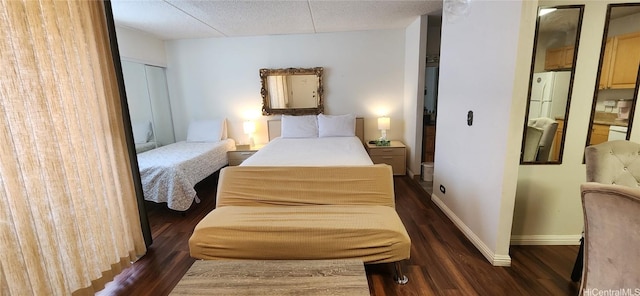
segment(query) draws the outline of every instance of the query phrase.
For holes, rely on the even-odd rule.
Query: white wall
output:
[[[122,60],[126,60],[146,64],[164,67],[166,67],[166,58],[164,41],[150,34],[124,27],[116,26],[116,33],[120,55]]]
[[[267,143],[266,117],[259,116],[261,105],[259,68],[314,67],[324,67],[325,114],[353,113],[365,118],[365,138],[372,139],[379,137],[376,118],[380,115],[389,115],[391,119],[391,130],[387,132],[390,139],[401,139],[404,132],[403,106],[404,86],[404,54],[405,30],[376,31],[228,38],[197,39],[166,41],[167,73],[177,141],[185,139],[189,121],[195,119],[227,117],[229,125],[229,136],[240,141],[247,138],[242,132],[242,122],[253,115],[256,119],[255,143]]]
[[[421,168],[423,121],[424,95],[426,54],[427,32],[427,16],[425,15],[418,18],[407,27],[405,35],[404,80],[404,118],[405,126],[403,138],[403,142],[407,145],[407,167],[409,176],[420,175]]]
[[[595,85],[606,13],[608,3],[615,3],[611,1],[556,1],[543,3],[547,5],[585,4],[584,18],[577,59],[573,93],[572,94],[562,165],[521,165],[519,171],[512,234],[512,244],[577,244],[583,228],[583,220],[579,187],[586,179],[586,170],[583,161],[584,151]],[[631,141],[640,142],[640,128],[632,128]],[[635,117],[639,114],[640,108],[637,108]]]
[[[436,146],[433,199],[494,265],[510,265],[510,259],[508,251],[514,201],[523,118],[535,24],[535,6],[529,1],[471,1],[469,14],[452,20],[445,12],[442,29]],[[471,109],[474,113],[473,126],[467,126],[467,113]],[[442,183],[446,188],[446,193],[442,193],[438,188]],[[510,125],[517,118],[517,125]]]

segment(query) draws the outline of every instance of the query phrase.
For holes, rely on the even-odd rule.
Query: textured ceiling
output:
[[[111,0],[113,14],[117,25],[131,28],[149,33],[163,40],[196,38],[314,33],[404,28],[421,15],[441,14],[443,1],[431,0],[411,1],[389,0],[376,1],[362,0],[335,1],[319,0],[290,0],[286,1],[266,0],[259,1],[205,0],[190,1],[184,0]]]
[[[550,13],[544,15],[540,17],[540,25],[539,32],[563,32],[575,30],[578,24],[580,9],[576,8],[561,8],[563,9],[558,9]],[[640,6],[637,5],[630,6],[614,7],[611,11],[610,19],[620,18],[634,14],[640,13]]]
[[[539,31],[548,33],[549,32],[566,32],[575,30],[577,27],[579,19],[580,9],[576,8],[569,8],[565,9],[559,9],[552,12],[544,15],[540,17]]]

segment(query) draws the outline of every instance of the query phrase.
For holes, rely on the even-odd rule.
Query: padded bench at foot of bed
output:
[[[189,241],[190,252],[192,257],[200,259],[290,259],[294,260],[317,259],[334,259],[355,258],[360,259],[365,263],[382,263],[395,262],[410,258],[410,239],[394,208],[386,206],[358,205],[314,205],[309,206],[275,207],[230,206],[218,208],[207,215],[196,227]]]

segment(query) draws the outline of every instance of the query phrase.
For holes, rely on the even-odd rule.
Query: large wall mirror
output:
[[[167,83],[164,68],[130,61],[122,61],[121,63],[132,127],[136,151],[140,153],[175,142],[175,138]]]
[[[540,7],[538,11],[528,96],[527,113],[524,125],[524,133],[521,152],[521,164],[557,164],[561,163],[571,95],[581,27],[584,5],[574,6]]]
[[[263,103],[263,115],[286,114],[294,115],[309,114],[318,114],[323,112],[323,81],[322,77],[323,71],[322,67],[314,68],[297,68],[275,69],[260,69],[260,76],[262,85],[261,92]]]
[[[609,4],[602,43],[599,68],[592,106],[591,116],[586,146],[593,145],[612,140],[624,140],[629,138],[637,96],[639,67],[640,61],[640,3],[634,4]]]

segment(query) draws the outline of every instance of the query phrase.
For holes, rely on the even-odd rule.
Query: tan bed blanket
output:
[[[393,179],[390,166],[382,164],[368,166],[308,167],[229,167],[224,169],[220,176],[217,195],[217,208],[231,205],[236,206],[277,206],[316,205],[379,205],[395,207]]]
[[[366,262],[395,262],[409,257],[410,241],[402,223],[392,208],[381,206],[354,207],[334,206],[301,206],[297,207],[227,207],[216,210],[215,214],[206,216],[198,225],[190,242],[192,256],[202,259],[335,259],[359,258]]]
[[[384,164],[362,167],[229,167],[221,170],[217,199],[218,207],[210,213],[197,225],[189,242],[191,256],[200,259],[336,259],[357,258],[366,263],[385,263],[408,259],[410,254],[410,239],[394,208],[393,181],[391,168]]]

